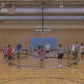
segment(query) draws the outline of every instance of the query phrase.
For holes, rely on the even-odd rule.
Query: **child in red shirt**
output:
[[[10,47],[12,46],[8,45],[8,51],[7,49],[8,53],[8,64],[12,65],[10,64],[12,64],[12,49]]]

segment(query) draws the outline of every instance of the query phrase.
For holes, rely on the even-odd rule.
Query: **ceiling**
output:
[[[0,3],[4,2],[5,4],[4,8],[8,8],[8,4],[15,4],[15,7],[18,8],[41,8],[42,10],[42,1],[44,5],[44,8],[62,8],[60,7],[67,8],[84,8],[84,0],[0,0]],[[82,13],[80,14],[47,14],[49,13],[45,14],[51,16],[57,15],[55,16],[59,15],[62,16],[60,15],[64,16],[68,15],[66,16],[75,15],[77,16],[82,15],[80,16],[84,15]],[[33,16],[37,16],[42,14],[30,14],[26,13],[28,14],[24,13],[26,14],[21,13],[19,14],[15,14],[13,15],[12,13],[12,16],[19,16],[17,15],[21,16],[19,15],[23,16],[21,15],[26,16],[31,16],[29,15]],[[0,16],[5,16],[3,15],[11,16],[11,14],[4,14],[0,13]]]
[[[4,2],[6,5],[5,7],[9,6],[7,5],[13,3],[14,5],[15,3],[16,7],[41,7],[42,3],[42,1],[43,1],[45,7],[54,7],[59,8],[62,3],[63,5],[64,8],[76,7],[74,8],[79,7],[84,7],[84,0],[5,0],[0,0],[0,2]]]
[[[61,8],[59,7],[63,6],[63,8],[84,8],[84,0],[0,0],[0,5],[3,1],[5,3],[5,7],[3,8],[8,8],[8,4],[15,4],[15,7],[18,8],[42,8],[42,1],[44,4],[44,8]],[[22,29],[25,24],[27,25],[26,28],[28,28],[29,23],[31,27],[32,23],[36,25],[33,26],[36,27],[37,26],[37,22],[33,21],[34,22],[22,21],[12,21],[11,26],[12,24],[19,28],[21,27],[22,24],[23,26],[22,25]],[[42,15],[40,14],[22,14],[24,13],[20,14],[22,13],[18,14],[20,13],[16,14],[12,15],[14,14],[4,14],[0,13],[0,16],[31,16],[29,15],[34,16],[32,15],[37,16]],[[83,16],[84,14],[46,14],[48,17],[48,15],[51,16]],[[0,27],[1,28],[5,28],[6,28],[7,24],[8,26],[9,27],[10,21],[6,22],[8,21],[0,21],[0,26],[2,24],[4,24],[5,24],[4,27],[3,26],[3,25],[2,26],[2,27]],[[63,22],[57,22],[59,23],[55,22],[55,24],[54,22],[50,22],[51,25],[51,23],[54,23],[53,26],[54,24],[58,25],[57,28],[61,28],[63,26],[60,26],[60,24],[64,25],[65,24],[66,26],[66,21],[65,23]],[[79,22],[78,22],[73,25],[78,25],[76,27],[81,28],[79,27],[83,28],[83,26],[84,26],[82,21],[81,21],[79,26]],[[69,24],[67,24],[66,28],[70,26],[71,28],[71,25],[75,22],[69,22]],[[38,22],[38,24],[41,24],[41,22]],[[48,24],[49,22],[47,23],[45,24]],[[19,27],[17,25],[20,25]],[[82,27],[81,25],[82,23]],[[10,27],[11,28],[13,26]],[[75,26],[73,27],[75,28]],[[21,22],[21,25],[20,24]],[[65,26],[64,27],[65,29]]]

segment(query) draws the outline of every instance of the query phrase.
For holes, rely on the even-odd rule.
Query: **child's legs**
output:
[[[67,54],[68,59],[69,59],[70,53],[69,51]]]
[[[62,61],[64,54],[61,54],[61,63],[62,65]]]
[[[83,54],[81,52],[81,60],[83,60]]]
[[[4,55],[4,61],[7,62],[8,58],[7,59],[7,55]]]
[[[8,56],[8,62],[9,64],[12,63],[12,56]]]
[[[61,64],[62,64],[63,54],[59,54],[58,59],[58,63]]]
[[[45,66],[44,65],[44,59],[41,59],[40,64],[41,67]]]
[[[20,56],[20,52],[17,53],[17,57],[19,60]]]
[[[75,55],[75,62],[79,61],[78,60],[78,52],[76,52]]]

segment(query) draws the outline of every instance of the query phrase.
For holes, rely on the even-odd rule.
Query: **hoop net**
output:
[[[38,33],[36,34],[45,35],[46,35],[51,31],[53,30],[48,27],[50,26],[36,26],[38,27],[34,30]]]

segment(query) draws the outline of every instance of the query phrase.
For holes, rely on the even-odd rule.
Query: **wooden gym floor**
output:
[[[49,68],[48,67],[44,68],[40,69],[42,68],[36,67],[28,67],[18,68],[17,66],[5,64],[3,62],[3,54],[4,53],[0,52],[0,84],[84,84],[84,62],[82,65],[79,61],[78,64],[79,65],[72,65],[71,67],[57,68],[53,67]],[[39,66],[39,58],[30,57],[27,60],[26,58],[19,60],[22,62],[20,63],[26,66]],[[45,62],[45,66],[58,66],[57,60],[53,58],[48,58],[50,59],[46,59]],[[66,63],[67,61],[65,58],[63,61],[64,65],[68,64]],[[14,61],[12,62],[17,64],[18,61],[16,60],[12,60]],[[32,61],[34,62],[31,62]]]

